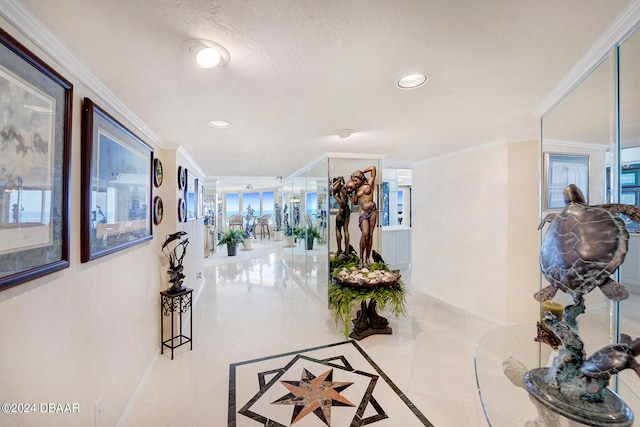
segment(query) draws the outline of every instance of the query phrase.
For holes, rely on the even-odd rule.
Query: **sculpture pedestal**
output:
[[[604,398],[602,402],[590,402],[565,396],[556,388],[549,385],[544,378],[549,368],[536,368],[527,372],[524,377],[524,384],[529,394],[549,409],[565,417],[586,425],[599,426],[627,427],[632,425],[634,416],[631,410],[623,400],[615,393],[609,389],[603,390]]]
[[[353,330],[348,336],[356,340],[360,340],[369,336],[377,334],[392,334],[392,330],[388,325],[387,319],[379,315],[376,311],[376,302],[371,300],[370,299],[368,307],[366,301],[361,301],[361,308],[357,313],[356,319],[353,319]]]

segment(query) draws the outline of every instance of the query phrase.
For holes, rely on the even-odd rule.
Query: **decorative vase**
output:
[[[292,236],[284,236],[283,239],[283,247],[293,247],[295,246],[294,241],[294,237]]]
[[[249,238],[245,238],[244,240],[243,238],[243,250],[248,251],[253,249],[252,246],[253,239]]]
[[[305,240],[305,244],[306,250],[313,250],[313,248],[314,238],[306,238]]]
[[[274,236],[274,241],[282,241],[283,239],[283,231],[275,231],[273,232]]]

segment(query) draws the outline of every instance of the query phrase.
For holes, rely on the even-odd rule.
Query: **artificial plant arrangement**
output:
[[[394,316],[406,315],[406,298],[408,294],[406,286],[401,279],[398,273],[391,272],[385,262],[376,262],[367,268],[359,268],[359,258],[355,253],[348,257],[330,257],[330,265],[332,273],[329,288],[329,301],[334,314],[336,326],[341,325],[345,339],[352,335],[352,323],[356,323],[356,320],[351,320],[357,307],[361,307],[363,314],[367,299],[374,313],[376,306],[384,310],[388,305]],[[377,317],[375,321],[381,321],[385,325],[368,325],[374,328],[385,329],[387,326],[386,319]],[[371,287],[363,284],[370,279]],[[361,317],[359,311],[357,317]],[[373,285],[374,281],[377,285]]]

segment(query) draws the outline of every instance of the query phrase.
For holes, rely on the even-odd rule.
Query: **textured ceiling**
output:
[[[238,1],[234,0],[22,0],[22,4],[94,75],[158,137],[153,141],[165,148],[184,147],[208,177],[232,175],[277,177],[288,175],[327,152],[384,154],[386,166],[403,167],[421,160],[501,140],[537,139],[539,124],[532,113],[625,8],[629,0],[417,0],[413,1],[329,0]],[[199,70],[179,47],[187,38],[207,38],[223,45],[230,51],[231,61],[220,69]],[[394,84],[401,76],[419,71],[429,74],[428,84],[413,91],[398,90]],[[206,123],[216,118],[233,123],[229,129],[213,129]],[[348,139],[337,138],[336,129],[353,128],[358,132]]]

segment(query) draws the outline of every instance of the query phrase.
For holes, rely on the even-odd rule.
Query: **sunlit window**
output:
[[[227,193],[225,196],[226,214],[225,221],[228,225],[230,215],[231,216],[241,213],[239,209],[239,193]]]

